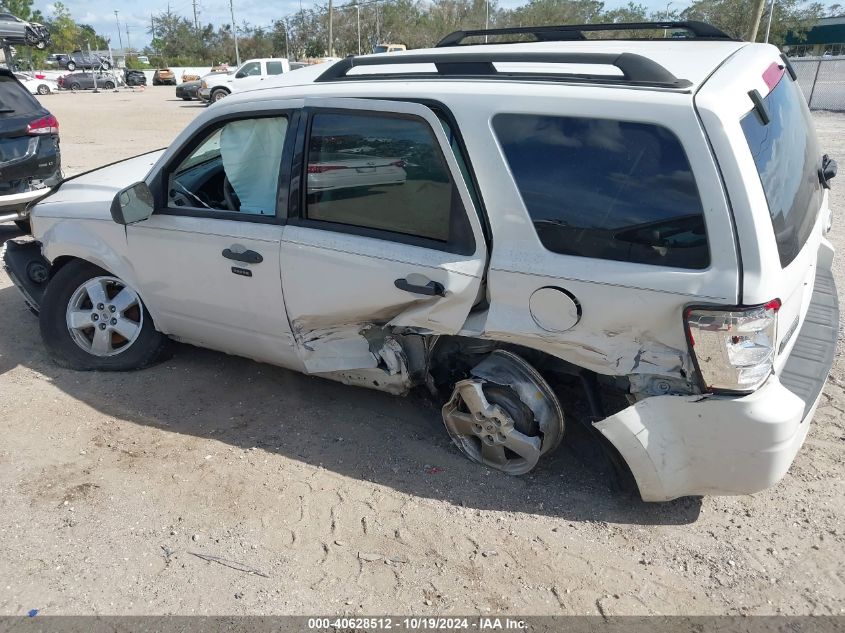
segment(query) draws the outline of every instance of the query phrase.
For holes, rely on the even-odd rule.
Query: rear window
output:
[[[821,158],[808,112],[797,84],[784,76],[764,100],[771,120],[764,126],[755,109],[743,117],[741,124],[759,174],[769,209],[782,267],[789,265],[798,254],[812,231],[821,203],[821,187],[817,172]]]
[[[38,101],[14,78],[8,75],[0,74],[0,115],[34,113],[40,111],[41,107]]]
[[[518,114],[499,114],[493,120],[494,128],[526,208],[543,245],[553,252],[569,255],[691,269],[701,269],[709,266],[709,254],[703,212],[697,188],[687,157],[677,137],[667,129],[657,125],[601,119]]]

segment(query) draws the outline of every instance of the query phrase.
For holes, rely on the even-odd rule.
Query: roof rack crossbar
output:
[[[533,35],[538,41],[560,41],[586,39],[583,32],[655,30],[683,29],[693,34],[693,39],[708,39],[733,40],[730,36],[719,29],[707,23],[698,21],[664,21],[657,22],[613,23],[581,24],[546,26],[512,27],[461,31],[456,31],[446,36],[437,43],[435,47],[450,47],[462,45],[463,41],[471,37],[498,35]]]
[[[348,57],[332,65],[315,80],[325,82],[348,80],[371,80],[384,79],[448,77],[474,78],[493,77],[502,79],[541,80],[568,80],[572,79],[594,83],[608,83],[679,89],[687,88],[692,84],[687,80],[678,78],[661,65],[646,57],[631,53],[612,54],[608,53],[500,52],[475,52],[444,55],[433,53]],[[500,62],[615,66],[623,76],[568,73],[535,73],[512,71],[499,71],[494,65]],[[405,65],[410,64],[434,64],[437,73],[365,73],[350,75],[352,69],[358,67]]]

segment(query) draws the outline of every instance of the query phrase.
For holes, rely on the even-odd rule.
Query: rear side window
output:
[[[413,116],[383,113],[318,112],[313,116],[308,146],[305,215],[308,220],[331,224],[348,232],[371,232],[374,237],[399,241],[424,240],[420,245],[461,253],[474,251],[474,243],[464,207],[437,139],[426,121]]]
[[[771,120],[765,126],[754,109],[745,115],[740,122],[756,165],[767,201],[774,231],[782,267],[789,265],[798,254],[812,231],[821,203],[821,187],[817,171],[821,155],[813,132],[812,124],[797,84],[784,76],[764,100]]]
[[[42,109],[38,102],[19,82],[9,75],[0,74],[0,116],[6,115],[32,113],[36,113]]]
[[[266,61],[267,75],[274,75],[283,74],[284,71],[282,61]]]
[[[694,177],[681,143],[673,133],[658,125],[589,118],[517,114],[498,114],[493,121],[493,126],[526,208],[543,245],[553,253],[690,269],[705,269],[709,264],[709,254],[702,206]]]

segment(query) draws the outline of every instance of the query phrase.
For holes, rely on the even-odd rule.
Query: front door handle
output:
[[[430,296],[445,296],[445,289],[442,283],[434,281],[430,281],[424,285],[410,283],[407,279],[403,278],[394,280],[395,287],[401,290],[412,293]]]
[[[236,252],[229,248],[225,248],[222,252],[223,257],[233,260],[253,264],[257,264],[263,262],[263,257],[257,252],[251,250],[247,250],[240,252]]]

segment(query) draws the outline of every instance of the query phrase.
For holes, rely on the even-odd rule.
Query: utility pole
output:
[[[193,12],[195,31],[198,31],[198,27],[197,6],[197,0],[192,0]]]
[[[767,43],[769,42],[770,33],[772,24],[773,15],[775,7],[775,0],[771,0],[769,13],[768,18],[767,25],[764,42]]]
[[[233,5],[233,0],[229,0],[231,17],[232,23],[232,28],[236,58],[237,67],[240,67],[241,63],[239,54],[237,34],[237,29],[235,21]]]
[[[122,41],[122,39],[120,27],[118,15],[118,10],[114,10],[115,17],[117,26],[117,28],[121,49],[123,48]]]
[[[747,40],[755,43],[763,11],[767,0],[754,0],[754,3],[752,17],[752,22],[747,35]]]
[[[362,53],[361,48],[361,35],[360,12],[360,5],[356,2],[357,25],[358,52],[359,57]]]
[[[131,54],[131,49],[130,36],[129,27],[128,23],[125,24],[127,39],[127,54]]]
[[[329,0],[328,7],[329,18],[328,19],[328,55],[333,58],[333,1]]]
[[[379,5],[378,0],[376,0],[375,4],[376,20],[376,45],[380,44],[381,42],[379,24]]]

